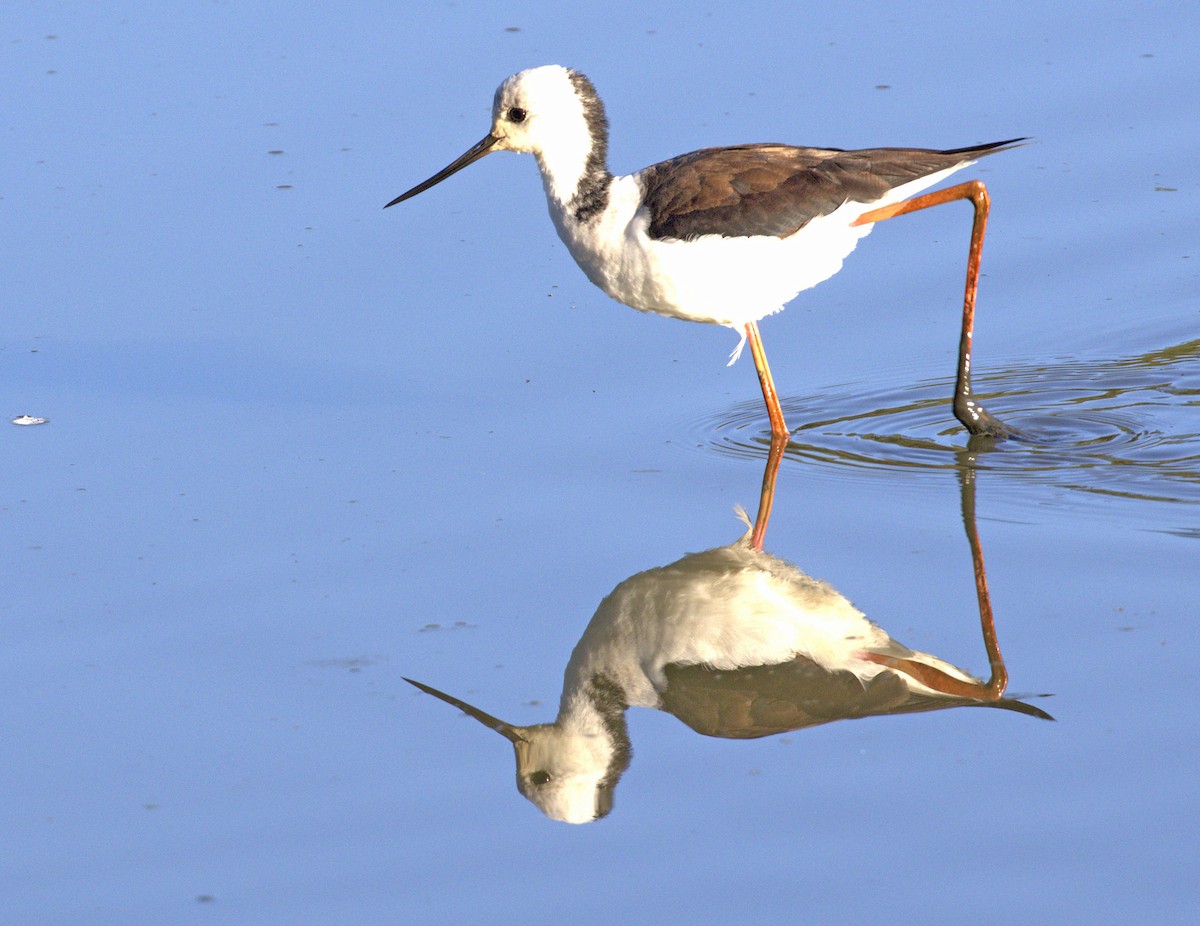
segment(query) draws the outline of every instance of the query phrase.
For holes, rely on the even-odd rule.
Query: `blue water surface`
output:
[[[515,4],[11,3],[4,14],[0,175],[0,629],[1,920],[19,924],[352,923],[1190,922],[1195,910],[1195,686],[1191,683],[1200,528],[1198,209],[1200,18],[1192,3],[1094,4],[1062,1],[1027,7],[950,4]],[[403,680],[418,678],[518,725],[553,720],[567,658],[600,600],[623,578],[739,536],[733,506],[757,504],[768,430],[748,357],[726,369],[733,332],[638,315],[591,287],[552,232],[532,159],[497,155],[394,210],[382,205],[447,163],[487,132],[492,89],[509,72],[548,62],[584,69],[609,105],[612,168],[620,173],[704,145],[773,140],[822,146],[961,146],[1026,134],[1037,141],[974,167],[994,198],[980,291],[975,374],[993,409],[1036,437],[974,456],[979,532],[1012,694],[1036,696],[1055,724],[1001,711],[963,710],[853,720],[747,742],[699,736],[664,712],[628,712],[634,756],[607,818],[581,828],[548,821],[517,793],[507,744]],[[960,493],[966,441],[948,410],[970,212],[953,205],[880,224],[838,275],[762,326],[796,442],[783,462],[767,549],[833,584],[901,641],[987,675]]]

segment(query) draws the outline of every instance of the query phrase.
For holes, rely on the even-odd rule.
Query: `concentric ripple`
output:
[[[963,451],[974,451],[974,467],[1082,491],[1164,501],[1200,503],[1200,339],[1167,349],[1120,360],[1094,361],[1071,360],[1035,367],[1015,367],[975,377],[975,395],[987,409],[1021,434],[1017,439],[971,442],[950,409],[953,381],[941,379],[875,390],[851,384],[814,395],[782,399],[785,413],[793,432],[786,456],[816,469],[865,476],[903,471],[913,474],[942,472],[960,466]],[[746,401],[703,423],[701,446],[724,454],[762,459],[770,438],[761,401]]]

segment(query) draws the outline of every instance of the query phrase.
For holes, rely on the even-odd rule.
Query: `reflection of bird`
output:
[[[954,412],[972,433],[1004,434],[1006,429],[971,398],[969,374],[975,291],[988,201],[982,182],[974,181],[902,202],[983,156],[1014,146],[1023,138],[949,150],[887,148],[848,151],[763,144],[703,149],[654,165],[630,176],[614,177],[607,168],[607,122],[602,104],[591,82],[582,74],[555,65],[520,72],[506,79],[495,92],[491,132],[442,171],[393,200],[389,206],[420,193],[492,151],[531,152],[538,160],[553,222],[573,257],[592,281],[612,297],[636,309],[683,319],[729,326],[743,335],[731,363],[749,339],[775,436],[788,434],[758,332],[757,320],[779,310],[798,293],[832,276],[874,222],[955,199],[970,199],[975,207]]]
[[[688,556],[670,565],[645,571],[622,582],[604,599],[573,652],[566,670],[558,717],[552,724],[515,727],[426,685],[413,681],[413,685],[462,709],[515,743],[518,789],[553,819],[583,823],[604,815],[611,806],[613,789],[632,756],[623,713],[628,706],[659,708],[673,713],[698,732],[718,737],[753,738],[841,719],[973,705],[998,707],[1048,719],[1040,709],[1003,697],[1003,685],[987,684],[937,657],[908,649],[867,618],[836,590],[772,555],[753,549],[749,532],[733,544]]]

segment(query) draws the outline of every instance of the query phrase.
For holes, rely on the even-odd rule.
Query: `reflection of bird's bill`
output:
[[[415,680],[405,678],[404,680],[421,690],[456,707],[485,726],[501,734],[515,744],[524,743],[525,739],[518,728],[487,713],[461,700]]]

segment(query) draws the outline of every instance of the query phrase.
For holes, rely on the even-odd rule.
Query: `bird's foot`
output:
[[[954,415],[964,426],[973,438],[985,438],[991,441],[1020,437],[1021,432],[1004,424],[972,399],[955,399],[954,406]]]

